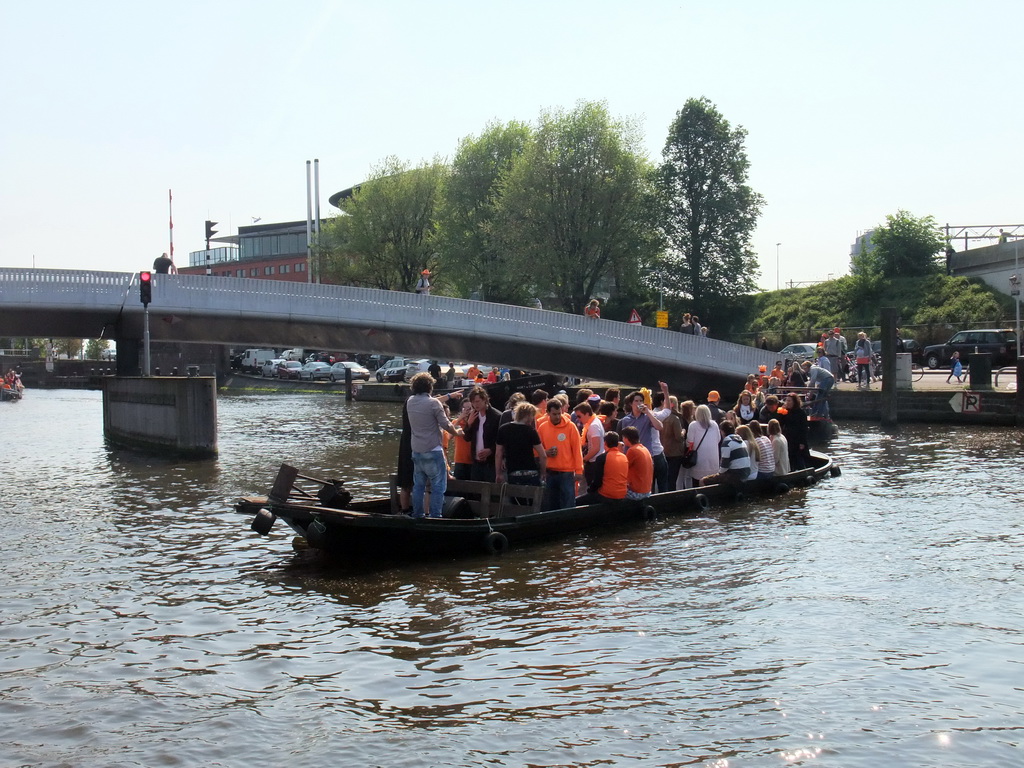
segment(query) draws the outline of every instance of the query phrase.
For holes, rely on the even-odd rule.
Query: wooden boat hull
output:
[[[504,507],[499,516],[479,517],[411,518],[394,512],[391,498],[345,504],[344,510],[315,504],[261,497],[238,499],[235,505],[238,511],[256,515],[250,527],[264,535],[279,518],[312,547],[346,559],[408,560],[503,552],[533,541],[563,537],[588,530],[638,526],[661,516],[701,516],[714,508],[735,505],[751,497],[782,494],[795,487],[807,486],[839,470],[828,456],[811,451],[814,466],[768,480],[749,481],[736,486],[718,485],[657,494],[640,500],[609,501],[591,505],[546,511],[526,506],[521,514]]]

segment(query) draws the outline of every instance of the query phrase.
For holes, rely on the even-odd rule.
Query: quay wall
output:
[[[216,380],[212,377],[106,377],[101,380],[103,385],[103,425],[105,437],[113,443],[129,447],[194,458],[217,456],[217,427]]]
[[[901,390],[897,392],[897,422],[920,423],[981,425],[1024,426],[1024,414],[1019,411],[1017,393],[1002,391],[945,390]],[[833,390],[829,395],[832,421],[881,421],[882,393],[878,391]]]

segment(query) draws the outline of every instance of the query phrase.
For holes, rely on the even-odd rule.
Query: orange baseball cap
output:
[[[707,398],[709,402],[718,402],[720,399],[720,395],[718,391],[713,390],[708,393]]]

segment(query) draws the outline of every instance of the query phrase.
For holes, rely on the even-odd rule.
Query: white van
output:
[[[254,373],[260,373],[263,365],[278,356],[274,349],[247,349],[243,354],[240,367],[242,371]]]

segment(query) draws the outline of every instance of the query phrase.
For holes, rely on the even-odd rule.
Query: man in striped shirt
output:
[[[719,445],[720,451],[720,472],[703,478],[701,485],[726,484],[737,485],[746,480],[750,472],[751,460],[746,446],[742,439],[734,434],[734,428],[728,421],[724,421],[719,427],[723,436]]]

